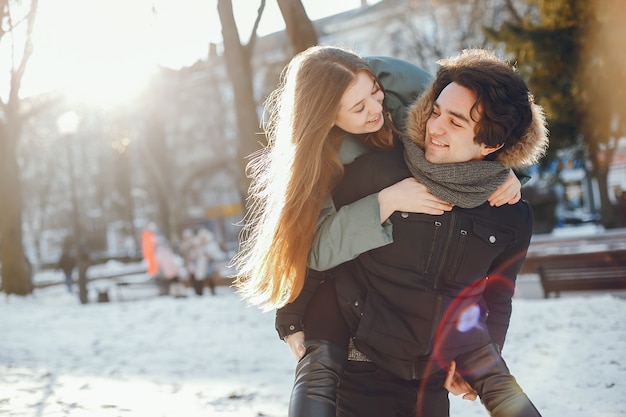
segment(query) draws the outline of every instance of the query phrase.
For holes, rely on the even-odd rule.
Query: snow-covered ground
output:
[[[278,339],[273,327],[274,315],[248,306],[229,287],[218,287],[216,296],[156,297],[154,288],[123,288],[123,295],[110,288],[111,302],[80,305],[76,296],[69,294],[62,284],[35,290],[34,296],[0,298],[0,415],[32,417],[124,417],[265,416],[285,417],[295,363],[286,345]],[[603,293],[589,294],[568,294],[559,299],[524,298],[516,295],[513,315],[504,355],[513,373],[545,417],[609,417],[626,416],[626,299]],[[452,416],[488,416],[479,402],[468,402],[452,396]],[[95,298],[95,290],[113,286],[109,280],[99,280],[89,284],[91,298]],[[55,276],[37,275],[35,281],[60,280],[59,272],[46,272]],[[532,287],[533,277],[520,277],[520,284]],[[121,265],[111,264],[99,268],[115,272]]]

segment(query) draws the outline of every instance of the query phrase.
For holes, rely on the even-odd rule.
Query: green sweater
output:
[[[393,241],[391,223],[387,219],[381,226],[378,194],[375,193],[343,207],[337,212],[330,195],[326,198],[318,220],[316,237],[309,256],[309,267],[315,270],[323,271],[355,258],[363,252],[389,244]],[[427,87],[432,77],[422,69],[406,61],[388,57],[371,57],[366,58],[378,76],[385,90],[385,102],[395,124],[401,130],[404,126],[407,109]],[[368,151],[367,147],[357,139],[348,135],[343,141],[339,156],[343,164],[348,164],[360,155]]]

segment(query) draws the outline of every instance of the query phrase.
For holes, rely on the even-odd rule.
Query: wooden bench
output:
[[[152,296],[161,295],[165,292],[165,285],[153,278],[151,278],[146,275],[141,276],[123,276],[115,277],[114,282],[116,287],[117,299],[120,301],[124,301],[123,293],[123,289],[131,287],[136,288],[149,288],[153,290],[150,292]]]
[[[626,263],[619,259],[609,258],[603,261],[597,261],[593,262],[570,259],[543,263],[538,266],[538,271],[543,289],[544,294],[544,298],[548,298],[552,292],[558,297],[561,291],[618,290],[626,290]]]

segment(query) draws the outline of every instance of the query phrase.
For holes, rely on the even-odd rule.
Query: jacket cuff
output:
[[[285,338],[295,333],[300,331],[304,331],[304,327],[301,321],[297,323],[281,324],[277,323],[275,327],[281,340],[285,340]]]

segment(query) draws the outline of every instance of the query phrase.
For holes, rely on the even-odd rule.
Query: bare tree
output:
[[[5,40],[11,45],[5,49],[12,55],[2,61],[11,63],[8,97],[0,99],[0,200],[2,204],[2,216],[0,216],[0,263],[2,267],[2,290],[9,294],[26,295],[33,291],[28,274],[22,242],[22,195],[20,181],[20,170],[17,160],[17,145],[26,115],[22,113],[19,93],[28,62],[33,52],[32,36],[39,0],[31,0],[23,16],[17,17],[12,15],[12,7],[18,8],[19,3],[8,0],[0,0],[0,43]],[[20,30],[24,40],[21,45],[16,44]]]
[[[623,98],[626,93],[626,58],[617,52],[626,33],[626,28],[623,22],[626,17],[626,13],[621,2],[614,0],[598,0],[592,3],[592,17],[583,21],[590,26],[584,39],[582,65],[578,72],[580,90],[579,101],[588,114],[581,124],[591,165],[590,172],[598,181],[598,187],[602,222],[605,227],[614,227],[619,226],[611,199],[611,193],[616,199],[615,190],[609,190],[608,177],[611,164],[619,146],[620,139],[626,135],[626,107]]]
[[[293,53],[296,54],[312,46],[317,44],[318,40],[314,26],[308,17],[301,1],[287,0],[277,0],[277,2],[286,25],[286,31],[291,44]]]
[[[251,61],[255,43],[257,37],[256,32],[266,4],[265,0],[261,0],[257,15],[248,43],[242,45],[235,21],[231,0],[218,0],[218,10],[222,27],[224,46],[224,54],[229,76],[233,87],[239,139],[238,159],[240,163],[240,172],[245,173],[247,161],[247,157],[259,149],[259,142],[265,142],[265,138],[261,132],[253,86],[253,74],[251,66]],[[300,0],[277,0],[286,23],[287,32],[294,53],[300,52],[308,47],[317,43],[317,36]],[[246,176],[242,175],[240,185],[240,193],[243,197],[247,196],[249,181]]]
[[[251,58],[256,38],[256,33],[265,5],[265,0],[262,0],[258,12],[250,38],[247,44],[242,44],[239,35],[234,16],[231,0],[218,0],[217,5],[221,23],[224,45],[224,54],[229,75],[234,93],[234,104],[236,112],[237,127],[239,139],[238,158],[242,175],[239,188],[240,193],[244,198],[247,194],[249,183],[248,178],[244,175],[247,162],[247,157],[259,148],[258,142],[264,137],[257,135],[260,131],[253,86],[253,76],[251,64]]]
[[[470,47],[489,47],[483,28],[497,26],[505,19],[518,18],[515,6],[521,1],[515,0],[475,0],[471,2],[464,0],[414,0],[407,3],[407,11],[406,16],[396,30],[393,55],[409,60],[431,72],[436,71],[437,66],[436,61],[444,57],[455,54],[462,49]]]

